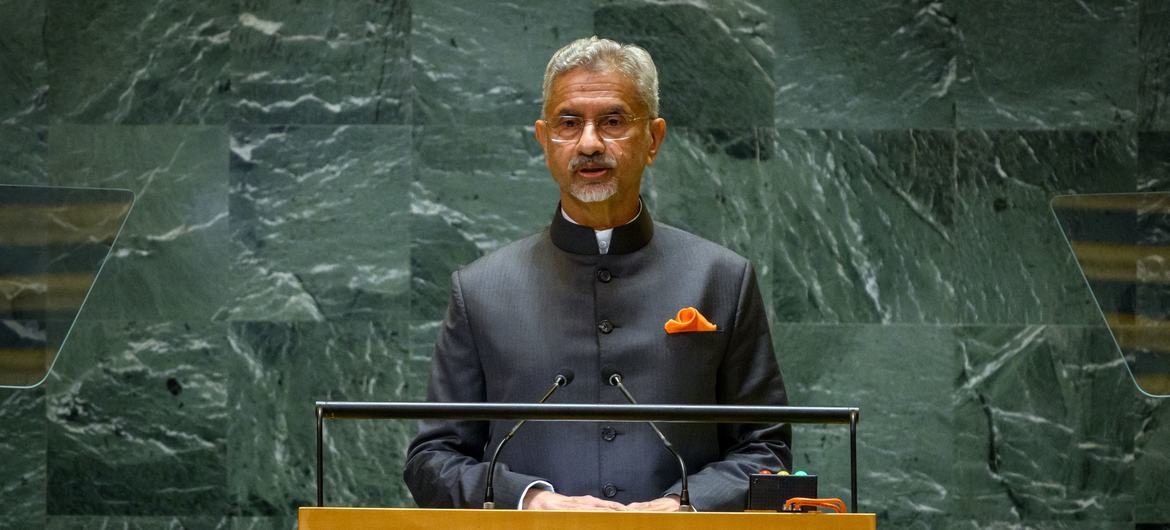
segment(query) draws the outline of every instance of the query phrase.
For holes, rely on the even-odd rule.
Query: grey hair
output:
[[[639,95],[647,107],[651,118],[658,118],[658,79],[656,67],[649,53],[641,47],[630,44],[621,44],[612,40],[592,36],[575,40],[554,53],[547,66],[543,81],[543,101],[547,104],[552,83],[561,75],[577,68],[584,67],[595,72],[601,72],[615,70],[626,76],[634,85]]]

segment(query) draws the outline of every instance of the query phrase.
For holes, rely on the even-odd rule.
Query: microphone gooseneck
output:
[[[689,495],[686,466],[684,460],[654,422],[649,421],[647,422],[663,443],[666,449],[677,459],[681,472],[681,488],[679,498],[680,503],[679,512],[689,512],[694,510],[689,501]],[[612,368],[606,367],[603,372],[607,383],[611,386],[616,386],[624,396],[627,401],[632,404],[637,404],[637,402],[623,384],[621,373]]]
[[[494,509],[494,490],[493,485],[495,468],[502,449],[507,443],[527,420],[521,420],[507,433],[497,446],[490,461],[487,475],[483,507],[485,509]],[[544,403],[560,388],[566,386],[572,382],[574,378],[574,372],[569,369],[562,369],[554,378],[553,384],[545,393],[538,403]]]

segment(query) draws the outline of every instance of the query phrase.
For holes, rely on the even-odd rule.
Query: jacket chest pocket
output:
[[[673,354],[686,355],[694,357],[710,357],[717,358],[722,357],[725,344],[725,334],[722,330],[709,332],[695,332],[667,333],[661,338],[667,350]]]
[[[707,398],[714,395],[714,388],[717,374],[726,346],[726,333],[717,332],[694,332],[666,334],[661,338],[664,370],[672,377],[674,385],[687,388],[692,401],[703,403],[709,402]]]

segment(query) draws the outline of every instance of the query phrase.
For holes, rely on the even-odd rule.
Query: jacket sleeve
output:
[[[420,422],[418,434],[409,447],[404,470],[404,479],[418,506],[430,508],[482,508],[490,450],[485,457],[485,446],[489,441],[489,423],[482,421],[428,421]],[[427,395],[429,402],[484,402],[486,398],[484,372],[471,329],[461,288],[459,271],[452,274],[449,306],[434,351]],[[512,472],[503,464],[498,464],[494,474],[495,504],[501,507],[517,507],[523,491],[540,478]]]
[[[718,371],[716,392],[719,405],[788,405],[785,389],[774,354],[765,310],[753,269],[749,262],[743,270],[734,325],[731,329],[731,338]],[[763,469],[791,469],[791,427],[787,424],[766,425],[756,424],[721,424],[718,431],[722,459],[707,465],[688,476],[691,503],[699,511],[742,511],[745,507],[749,475]],[[666,490],[665,494],[678,494],[681,489],[681,480]]]

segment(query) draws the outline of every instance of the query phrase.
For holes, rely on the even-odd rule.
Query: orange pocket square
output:
[[[717,330],[717,326],[708,321],[698,310],[692,307],[685,307],[679,310],[675,318],[667,321],[664,326],[665,330],[668,334],[688,332],[711,332]]]

